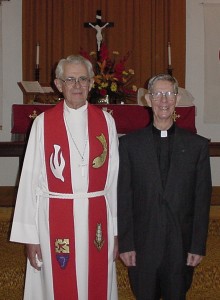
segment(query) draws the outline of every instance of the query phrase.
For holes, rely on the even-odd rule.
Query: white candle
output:
[[[39,51],[40,45],[41,44],[37,43],[36,48],[36,65],[39,66]]]
[[[171,66],[171,44],[172,43],[168,42],[168,65]]]

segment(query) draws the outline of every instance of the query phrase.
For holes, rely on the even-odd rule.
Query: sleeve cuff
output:
[[[17,222],[13,222],[12,227],[10,238],[10,241],[15,242],[31,244],[39,244],[39,239],[37,231],[35,226],[33,225],[25,224]]]

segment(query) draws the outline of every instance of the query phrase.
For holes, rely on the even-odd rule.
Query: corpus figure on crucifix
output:
[[[110,24],[108,23],[107,23],[101,27],[98,25],[94,25],[91,23],[88,24],[95,29],[96,29],[97,33],[96,35],[97,43],[97,48],[99,52],[100,50],[101,43],[103,39],[101,31],[103,31],[101,30]]]
[[[102,23],[101,18],[101,10],[97,10],[96,17],[96,23],[88,22],[89,23],[84,23],[84,27],[90,27],[94,28],[97,32],[96,34],[97,46],[97,50],[99,53],[101,45],[103,39],[102,32],[103,29],[108,26],[109,27],[113,27],[114,25],[114,23],[110,22]]]

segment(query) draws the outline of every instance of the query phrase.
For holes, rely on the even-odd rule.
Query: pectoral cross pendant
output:
[[[85,169],[87,165],[87,163],[84,163],[82,160],[82,163],[77,166],[81,167],[81,176],[84,177],[85,177]]]

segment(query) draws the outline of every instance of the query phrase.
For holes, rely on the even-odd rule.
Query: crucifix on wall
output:
[[[102,31],[105,27],[113,27],[114,25],[114,23],[112,22],[102,22],[101,11],[102,10],[97,10],[96,17],[96,22],[88,22],[84,23],[84,27],[91,27],[95,29],[97,33],[96,32],[97,48],[98,53],[100,50],[101,45],[103,40]]]

